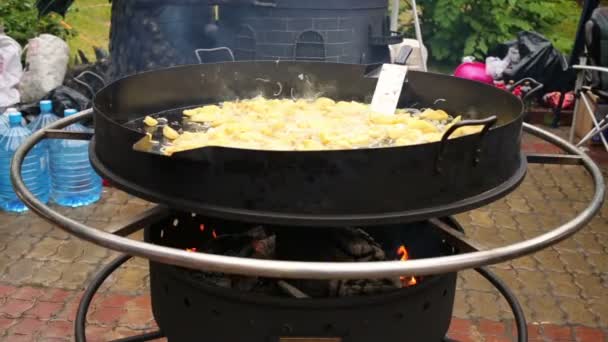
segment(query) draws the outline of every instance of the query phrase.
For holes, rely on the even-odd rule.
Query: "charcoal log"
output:
[[[310,296],[306,294],[294,286],[280,279],[277,283],[280,289],[286,294],[294,298],[302,299],[305,298],[310,298]]]

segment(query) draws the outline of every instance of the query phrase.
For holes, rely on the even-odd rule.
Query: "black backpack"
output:
[[[586,44],[588,52],[589,61],[589,65],[605,67],[608,67],[608,6],[595,9],[590,19],[586,25]],[[608,92],[608,74],[604,73],[594,72],[592,76],[592,83],[593,87],[604,92]]]

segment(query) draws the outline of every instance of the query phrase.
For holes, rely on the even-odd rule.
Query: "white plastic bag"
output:
[[[10,107],[20,102],[20,94],[17,88],[23,74],[23,69],[20,61],[22,50],[20,44],[13,39],[4,34],[0,34],[0,108]]]
[[[43,34],[30,40],[26,48],[26,70],[23,76],[19,87],[21,94],[22,102],[26,103],[37,102],[50,92],[62,84],[66,74],[69,60],[69,48],[66,42],[55,36],[47,34]]]
[[[494,57],[488,57],[486,60],[486,73],[490,76],[495,80],[503,79],[503,74],[505,70],[509,65],[509,61],[505,60],[501,60],[500,58]]]

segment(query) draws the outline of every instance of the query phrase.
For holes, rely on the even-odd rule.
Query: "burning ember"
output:
[[[412,259],[411,251],[404,244],[395,250],[393,245],[395,237],[389,236],[389,241],[376,240],[367,232],[358,228],[349,228],[329,229],[318,236],[312,237],[305,233],[295,232],[279,235],[274,231],[263,226],[247,227],[234,226],[222,227],[222,222],[209,223],[188,218],[188,220],[174,219],[170,234],[188,234],[189,238],[183,240],[194,244],[183,246],[184,250],[190,253],[203,253],[236,257],[267,260],[358,262],[379,262],[393,260],[407,261]],[[221,287],[235,289],[244,292],[258,292],[282,297],[286,296],[296,298],[332,298],[349,297],[387,293],[420,285],[422,278],[413,276],[400,276],[383,279],[365,279],[321,281],[317,280],[271,280],[255,277],[245,277],[211,273],[194,270],[189,273],[194,278]],[[387,251],[383,244],[391,246]],[[315,248],[308,248],[312,243]],[[162,239],[164,230],[160,232]],[[398,239],[403,242],[408,239]]]
[[[414,286],[418,284],[418,281],[416,277],[412,276],[401,276],[400,279],[403,287],[409,287]],[[403,245],[402,245],[398,248],[397,253],[398,257],[399,256],[401,261],[408,261],[410,258],[407,248]]]
[[[211,234],[214,240],[218,238],[218,235],[215,229],[213,229]],[[200,224],[199,229],[201,232],[205,232],[206,228],[205,224]]]
[[[193,248],[186,248],[186,251],[191,253],[195,253],[199,252],[199,249],[195,247],[191,247]],[[213,229],[211,233],[211,237],[215,240],[218,239],[218,235],[215,229]],[[206,228],[204,224],[200,224],[199,229],[201,232],[205,232]]]

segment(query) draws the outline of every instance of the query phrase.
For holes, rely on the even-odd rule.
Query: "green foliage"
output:
[[[91,60],[95,60],[95,56],[92,47],[97,46],[108,50],[109,42],[109,33],[111,17],[111,5],[108,0],[77,0],[66,15],[65,21],[78,30],[78,36],[72,38],[68,42],[73,56],[78,50],[82,50]]]
[[[500,43],[511,40],[521,31],[536,31],[544,34],[554,42],[557,48],[565,52],[569,51],[574,40],[576,25],[580,12],[576,1],[572,0],[418,0],[422,14],[423,31],[427,44],[430,48],[433,59],[453,64],[466,55],[472,55],[478,58],[484,58],[488,50]],[[405,31],[412,30],[406,16],[402,16]],[[405,0],[402,6],[407,10],[409,1]]]
[[[74,36],[76,32],[63,23],[60,16],[53,14],[39,18],[35,4],[35,0],[0,0],[0,25],[4,27],[6,33],[23,45],[27,44],[28,40],[43,33],[47,33],[55,35],[64,39]]]

